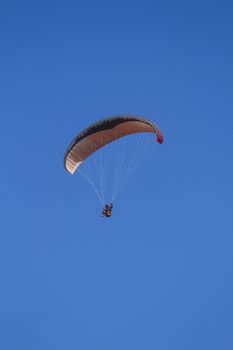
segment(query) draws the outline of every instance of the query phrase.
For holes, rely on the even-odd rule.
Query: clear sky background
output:
[[[49,350],[53,349],[108,350],[152,350],[233,349],[233,138],[233,6],[231,1],[122,1],[2,1],[0,7],[0,115],[1,165],[0,200],[1,210],[0,233],[0,348],[4,350]],[[144,115],[154,120],[164,133],[165,141],[145,162],[119,197],[111,220],[101,219],[99,203],[87,183],[78,176],[71,177],[63,168],[63,154],[70,141],[78,132],[96,120],[116,113],[134,113]]]

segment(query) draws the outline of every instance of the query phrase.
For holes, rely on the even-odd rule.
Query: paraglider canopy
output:
[[[79,134],[72,142],[65,153],[64,161],[64,165],[66,169],[70,174],[74,174],[78,167],[91,155],[99,149],[108,144],[120,138],[131,134],[147,132],[157,134],[157,142],[161,144],[163,141],[163,135],[155,123],[143,117],[133,116],[119,115],[104,119],[92,125]]]
[[[83,176],[93,188],[103,207],[105,206],[107,217],[110,217],[112,213],[111,209],[107,212],[106,203],[112,203],[115,199],[135,170],[137,165],[141,163],[142,158],[156,145],[156,140],[160,145],[163,141],[163,136],[160,130],[154,122],[143,117],[134,115],[117,115],[99,121],[90,126],[76,136],[67,149],[64,158],[64,164],[65,168],[70,174],[74,174],[77,169],[79,174]]]

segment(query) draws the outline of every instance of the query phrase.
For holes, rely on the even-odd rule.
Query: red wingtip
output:
[[[159,130],[161,129],[157,129],[157,142],[161,144],[163,143],[164,139],[161,131]]]

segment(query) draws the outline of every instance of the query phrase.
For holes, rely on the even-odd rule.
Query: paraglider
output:
[[[134,115],[130,116],[126,115],[117,115],[98,121],[87,128],[77,135],[68,147],[65,153],[64,160],[64,167],[72,176],[76,171],[84,177],[90,184],[93,188],[103,207],[102,215],[106,217],[111,217],[113,207],[112,203],[124,186],[129,177],[131,176],[137,165],[149,150],[153,148],[156,144],[154,136],[156,134],[157,143],[162,144],[163,140],[163,136],[160,130],[154,122],[143,117]]]
[[[109,217],[113,216],[112,215],[113,204],[111,202],[110,205],[108,204],[105,205],[102,212],[102,216]]]

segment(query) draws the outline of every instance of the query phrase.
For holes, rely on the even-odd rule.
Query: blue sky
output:
[[[50,349],[115,350],[122,349],[180,349],[233,349],[233,252],[233,169],[232,165],[233,91],[233,7],[231,1],[93,1],[2,1],[0,7],[0,88],[1,146],[2,169],[1,173],[0,296],[0,348],[5,350]],[[99,203],[86,182],[78,176],[71,177],[63,168],[63,154],[70,141],[77,133],[95,120],[117,113],[134,113],[144,115],[154,120],[164,133],[165,141],[144,163],[118,198],[112,220],[101,219]]]

